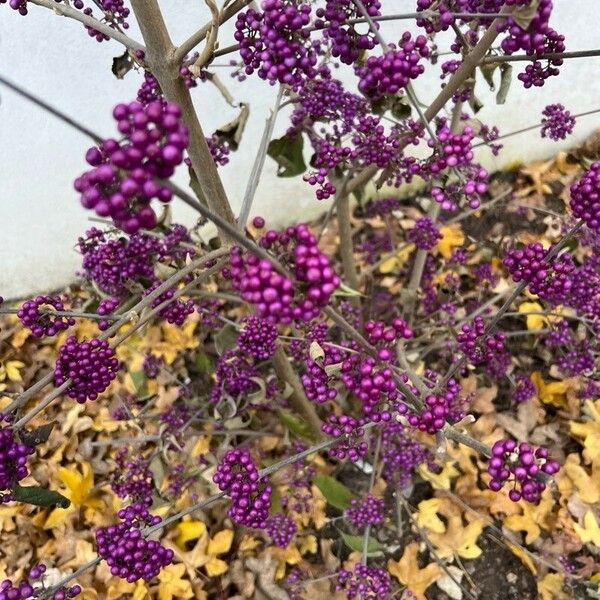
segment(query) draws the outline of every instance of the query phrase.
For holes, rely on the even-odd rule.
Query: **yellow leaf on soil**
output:
[[[465,237],[459,224],[453,224],[441,227],[439,231],[442,237],[438,242],[435,248],[445,259],[450,258],[454,248],[462,246],[465,240]]]
[[[588,510],[584,517],[583,527],[576,523],[573,526],[577,534],[583,543],[591,543],[600,548],[600,528],[597,520],[592,511]]]
[[[570,600],[571,597],[563,591],[564,575],[557,573],[548,573],[542,580],[538,582],[538,591],[541,600]]]
[[[428,565],[422,569],[419,567],[417,558],[418,550],[418,543],[410,543],[405,549],[401,559],[397,562],[389,560],[387,564],[388,572],[395,577],[413,593],[417,600],[426,600],[425,592],[443,573],[440,567],[434,563]]]
[[[546,317],[542,314],[528,314],[531,313],[543,313],[544,311],[542,306],[536,302],[524,302],[518,306],[518,312],[521,313],[526,314],[526,325],[528,330],[535,330],[542,329],[547,321]]]
[[[439,498],[431,498],[433,499],[421,501],[418,505],[418,512],[414,515],[417,523],[420,527],[430,532],[441,534],[445,532],[446,528],[444,524],[437,514],[440,509],[443,500]]]

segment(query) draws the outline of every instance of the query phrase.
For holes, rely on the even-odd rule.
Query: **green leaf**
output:
[[[496,103],[501,105],[505,103],[510,87],[512,80],[512,76],[513,68],[510,64],[506,63],[502,63],[500,66],[501,78],[500,82],[500,86],[496,96]]]
[[[147,385],[146,386],[147,379],[145,374],[143,370],[139,371],[131,372],[130,375],[136,390],[137,396],[143,397],[148,394]]]
[[[315,436],[309,424],[305,421],[286,410],[279,410],[278,412],[280,420],[292,433],[298,437],[315,441]]]
[[[347,546],[351,549],[358,552],[362,552],[363,548],[364,540],[363,536],[352,535],[342,532],[340,532],[343,539]],[[384,546],[371,537],[368,542],[367,547],[367,555],[373,555],[382,553]]]
[[[330,476],[324,475],[317,475],[313,480],[318,489],[322,492],[328,503],[337,508],[343,510],[349,506],[354,495],[347,487]]]
[[[203,373],[211,373],[214,367],[214,363],[209,355],[203,352],[201,352],[196,355],[195,360],[195,366]]]
[[[39,487],[33,486],[23,487],[17,484],[12,489],[16,501],[22,502],[38,506],[49,507],[57,506],[61,508],[68,508],[71,503],[69,499],[57,492]]]
[[[277,513],[282,512],[281,497],[281,493],[279,490],[278,486],[273,486],[272,491],[270,496],[271,504],[269,510],[269,514],[273,515]]]
[[[304,141],[301,133],[294,136],[284,136],[281,138],[272,140],[269,144],[267,154],[277,162],[278,166],[277,175],[280,177],[291,177],[299,175],[306,171],[306,165],[303,154]]]
[[[224,351],[235,347],[239,333],[237,328],[230,324],[226,324],[220,331],[213,336],[216,350],[219,355],[222,355]]]

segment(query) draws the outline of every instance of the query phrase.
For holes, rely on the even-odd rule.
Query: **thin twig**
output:
[[[144,45],[140,43],[105,23],[91,16],[87,15],[82,11],[73,8],[64,3],[57,3],[56,0],[28,0],[28,4],[34,4],[49,9],[57,15],[67,17],[71,19],[76,20],[117,41],[129,49],[145,51]]]
[[[273,109],[270,116],[266,120],[265,127],[258,150],[247,185],[242,204],[238,218],[238,225],[242,231],[245,229],[255,195],[260,179],[267,155],[269,144],[273,135],[276,120],[280,107],[284,88],[280,85]]]

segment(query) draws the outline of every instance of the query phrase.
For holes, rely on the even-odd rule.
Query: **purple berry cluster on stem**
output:
[[[580,180],[571,186],[570,191],[571,198],[570,205],[574,217],[583,220],[589,228],[595,232],[600,232],[600,162],[594,162]]]
[[[248,449],[236,448],[226,452],[217,467],[213,480],[218,486],[221,491],[226,491],[232,500],[227,513],[234,523],[252,528],[262,529],[266,527],[271,502],[270,497],[272,489],[265,477],[261,478]]]
[[[384,508],[384,499],[376,497],[370,494],[361,499],[352,498],[350,506],[345,511],[345,516],[351,524],[360,529],[362,529],[368,525],[378,525],[382,523],[385,517]]]
[[[46,570],[46,566],[40,563],[31,568],[28,573],[15,583],[10,579],[5,579],[0,585],[0,600],[26,600],[38,598],[45,588],[43,585],[43,578]],[[54,592],[51,596],[52,600],[65,600],[78,597],[82,591],[82,587],[76,584],[68,588],[62,587]]]
[[[359,57],[361,52],[373,49],[378,41],[370,30],[365,33],[359,33],[354,25],[349,22],[362,16],[353,0],[326,0],[324,7],[317,9],[315,25],[318,29],[323,30],[325,37],[331,42],[331,54],[345,64],[350,65],[354,64]],[[381,4],[379,0],[364,0],[363,5],[370,17],[375,17],[380,15]]]
[[[97,554],[106,561],[112,575],[133,583],[141,579],[148,582],[158,575],[161,569],[171,563],[174,555],[173,551],[162,546],[159,541],[146,539],[143,532],[143,528],[159,524],[162,519],[149,513],[145,505],[138,503],[123,509],[118,512],[121,523],[100,528],[96,530]]]
[[[309,29],[311,8],[309,3],[296,2],[292,0],[262,0],[262,12],[251,9],[238,15],[235,25],[236,30],[234,37],[240,46],[240,55],[245,65],[245,72],[248,76],[256,71],[259,77],[274,85],[277,81],[297,89],[305,77],[312,78],[316,73],[317,54],[310,39]]]
[[[98,147],[89,148],[85,159],[93,168],[86,172],[75,181],[75,188],[81,195],[81,204],[88,209],[93,209],[98,216],[111,218],[117,227],[130,234],[135,234],[140,228],[153,229],[157,223],[156,214],[151,206],[152,199],[157,199],[164,203],[171,202],[173,192],[167,187],[156,182],[156,178],[167,179],[173,175],[175,168],[183,162],[185,150],[189,141],[187,129],[181,119],[181,111],[177,105],[161,101],[152,102],[145,106],[139,102],[135,101],[128,104],[118,104],[113,111],[113,116],[117,123],[117,129],[124,137],[123,142],[108,138]]]
[[[70,378],[72,383],[66,392],[68,396],[74,399],[79,403],[84,403],[89,400],[95,400],[109,385],[116,376],[120,366],[113,350],[105,340],[93,339],[89,341],[78,342],[74,336],[70,336],[65,343],[59,350],[59,355],[54,368],[54,378],[56,386],[60,386]]]
[[[358,597],[362,600],[379,600],[387,597],[391,589],[391,584],[389,575],[385,569],[374,567],[370,567],[359,562],[355,566],[353,572],[342,568],[338,571],[337,582],[335,588],[336,591],[344,591],[348,600],[353,600]]]
[[[491,479],[488,486],[494,491],[498,491],[508,483],[513,485],[508,495],[512,501],[517,502],[521,499],[534,504],[539,504],[542,493],[547,486],[541,479],[542,474],[551,476],[557,473],[560,468],[559,463],[549,459],[548,449],[541,447],[536,449],[525,443],[518,444],[512,439],[503,439],[496,442],[493,446],[488,468]]]
[[[15,437],[14,431],[8,426],[4,426],[0,428],[0,503],[7,503],[14,499],[12,489],[18,482],[26,477],[29,473],[27,466],[27,460],[28,456],[35,454],[35,448],[19,442]],[[9,417],[3,416],[0,421],[10,422]]]
[[[275,352],[278,334],[276,326],[270,320],[259,317],[251,316],[243,319],[243,326],[238,337],[237,342],[239,349],[250,355],[256,360],[266,360],[272,357]]]
[[[286,548],[294,538],[297,528],[296,522],[290,517],[282,513],[276,513],[268,518],[266,525],[266,531],[275,545],[281,548]]]
[[[421,59],[430,55],[426,37],[421,35],[413,39],[409,32],[404,32],[398,46],[390,44],[386,53],[381,56],[370,56],[363,67],[357,67],[356,72],[360,79],[358,87],[363,94],[372,99],[377,99],[386,94],[394,95],[408,86],[411,81],[415,79],[424,72],[424,66],[420,63]]]
[[[572,133],[576,123],[575,119],[571,114],[561,103],[547,105],[542,112],[542,117],[541,138],[547,137],[555,141],[564,140],[568,135]]]
[[[52,311],[64,311],[65,307],[60,297],[56,296],[40,295],[23,303],[17,314],[23,326],[31,330],[32,334],[37,337],[53,336],[67,329],[75,324],[75,319],[71,317],[66,317],[54,315]]]

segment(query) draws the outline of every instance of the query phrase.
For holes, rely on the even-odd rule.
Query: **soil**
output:
[[[535,578],[531,572],[505,545],[501,545],[483,534],[477,542],[483,552],[479,558],[469,561],[463,561],[464,567],[476,588],[471,587],[466,577],[462,578],[462,584],[479,600],[537,600],[539,596]],[[436,586],[432,586],[426,593],[427,600],[451,600],[449,596]],[[463,599],[468,598],[463,593]]]

